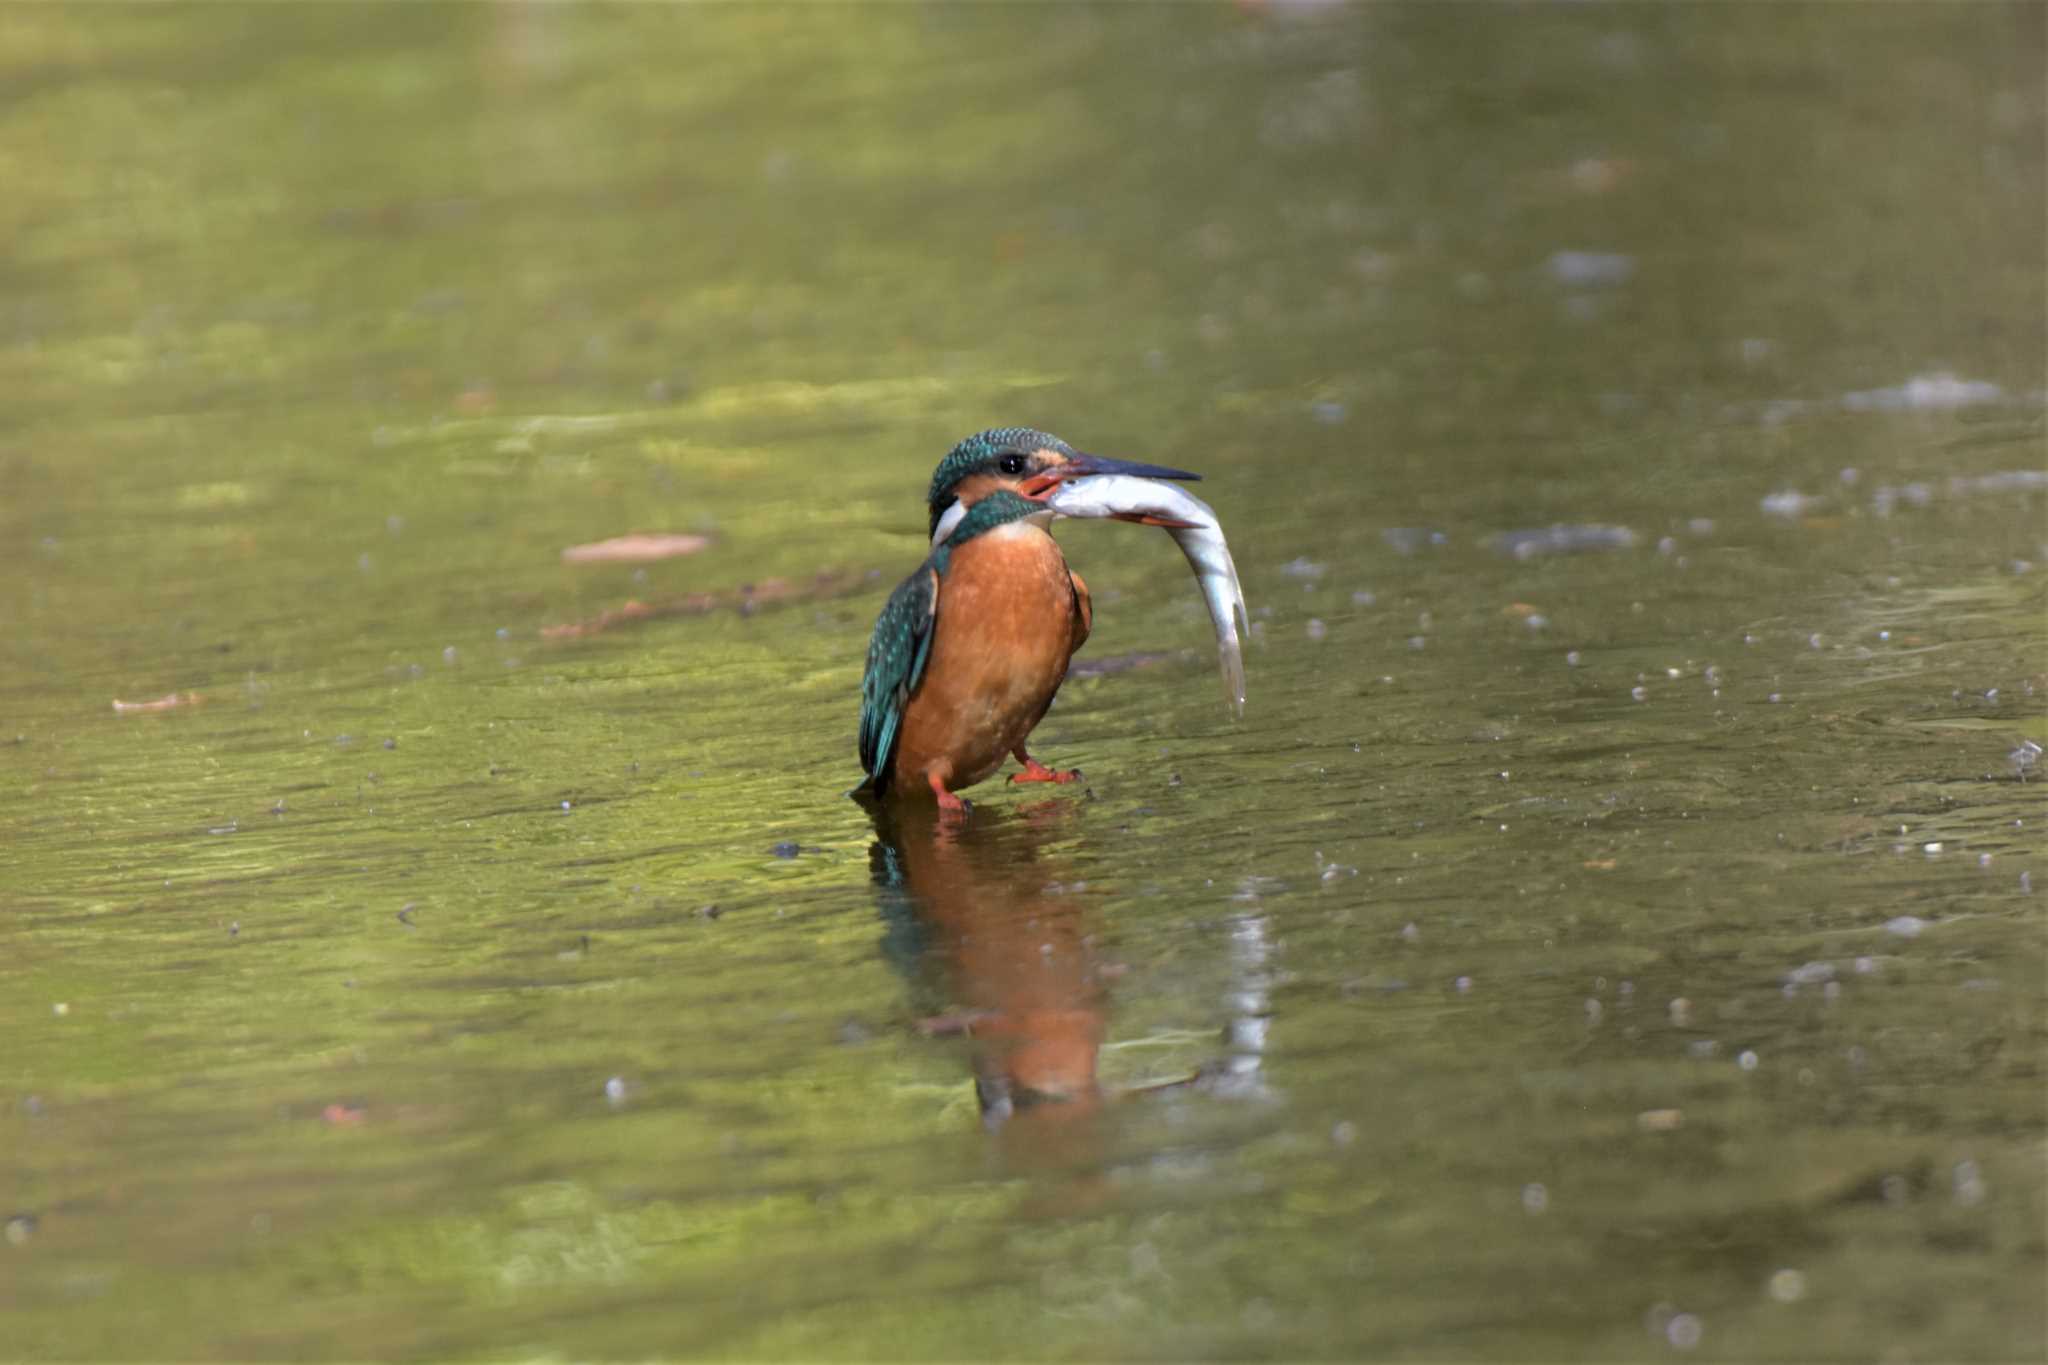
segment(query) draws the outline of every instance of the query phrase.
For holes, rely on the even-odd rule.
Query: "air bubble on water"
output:
[[[1665,1330],[1666,1340],[1675,1348],[1688,1351],[1698,1346],[1703,1335],[1703,1323],[1695,1314],[1681,1313],[1671,1319]]]

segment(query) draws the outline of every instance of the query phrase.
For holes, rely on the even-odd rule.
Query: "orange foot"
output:
[[[927,779],[943,817],[956,820],[964,818],[971,810],[970,803],[948,790],[937,773],[928,773]]]
[[[1010,775],[1008,781],[1012,783],[1029,783],[1048,782],[1062,784],[1069,783],[1082,779],[1082,772],[1078,769],[1061,771],[1050,769],[1029,756],[1020,748],[1012,754],[1025,767],[1023,772]]]

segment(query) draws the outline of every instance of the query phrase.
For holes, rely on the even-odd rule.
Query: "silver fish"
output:
[[[1232,557],[1213,509],[1178,484],[1126,475],[1101,475],[1070,480],[1058,486],[1045,503],[1060,515],[1076,518],[1111,518],[1148,524],[1171,523],[1164,528],[1176,541],[1197,578],[1215,630],[1227,703],[1241,717],[1246,695],[1240,634],[1248,634],[1248,612]]]

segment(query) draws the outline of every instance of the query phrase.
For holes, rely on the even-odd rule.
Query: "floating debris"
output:
[[[1627,283],[1635,274],[1636,262],[1634,256],[1618,253],[1577,250],[1559,250],[1546,261],[1546,270],[1557,283],[1574,288],[1612,287]]]
[[[568,565],[644,565],[660,559],[677,559],[683,555],[694,555],[711,543],[709,536],[687,536],[683,534],[633,534],[633,536],[613,536],[608,540],[591,540],[586,544],[572,544],[561,553],[561,563]]]
[[[1872,496],[1872,506],[1878,516],[1889,516],[1901,500],[1914,508],[1923,508],[1931,504],[1933,497],[1933,489],[1925,482],[1915,482],[1900,486],[1883,485],[1874,490]]]
[[[1448,543],[1448,536],[1441,530],[1417,528],[1389,528],[1382,531],[1383,539],[1400,554],[1411,555],[1425,547],[1442,547]]]
[[[1585,194],[1601,194],[1610,190],[1635,171],[1635,163],[1627,158],[1599,157],[1584,157],[1572,163],[1567,172],[1570,182],[1575,189]]]
[[[1952,476],[1948,481],[1948,490],[1952,495],[1961,496],[1977,494],[2019,492],[2048,490],[2048,470],[2030,469],[1998,472],[1976,476]]]
[[[202,699],[197,692],[173,693],[157,699],[140,702],[127,702],[117,699],[112,701],[112,707],[116,714],[141,714],[163,712],[181,707],[199,705]]]
[[[1173,653],[1162,651],[1137,651],[1093,660],[1077,660],[1070,665],[1067,677],[1071,679],[1085,679],[1106,676],[1155,665],[1177,657]]]
[[[1526,560],[1546,555],[1632,548],[1639,541],[1636,533],[1628,527],[1594,524],[1558,524],[1547,528],[1517,530],[1499,533],[1488,540],[1489,546],[1497,552],[1519,560]]]
[[[675,616],[706,615],[728,607],[748,617],[765,606],[822,600],[848,595],[865,588],[864,575],[825,570],[806,583],[794,583],[780,578],[768,579],[724,592],[701,592],[658,603],[631,600],[583,621],[546,626],[539,633],[543,639],[555,640],[588,636],[629,623]]]
[[[1912,377],[1900,386],[1847,393],[1841,400],[1841,406],[1848,411],[1941,411],[2002,402],[2007,397],[2001,387],[1990,382],[1965,380],[1949,372],[1933,372]]]
[[[1785,1268],[1774,1272],[1767,1283],[1767,1291],[1772,1299],[1780,1303],[1792,1303],[1804,1298],[1806,1291],[1806,1281],[1804,1275],[1796,1269]]]
[[[1799,518],[1825,502],[1823,498],[1807,495],[1794,490],[1781,490],[1765,496],[1760,502],[1761,510],[1766,514],[1790,520]]]

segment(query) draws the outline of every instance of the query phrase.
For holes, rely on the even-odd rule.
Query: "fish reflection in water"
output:
[[[871,869],[886,926],[885,951],[912,982],[914,1005],[926,1034],[971,1038],[976,1092],[984,1124],[992,1131],[1027,1117],[1033,1131],[1091,1116],[1108,1098],[1097,1076],[1114,968],[1095,951],[1096,924],[1088,903],[1049,844],[1077,833],[1078,806],[1070,801],[1051,801],[1012,812],[982,808],[970,822],[941,822],[936,807],[906,802],[875,812],[877,838],[871,849]],[[1206,1071],[1144,1090],[1173,1089],[1213,1074]]]

